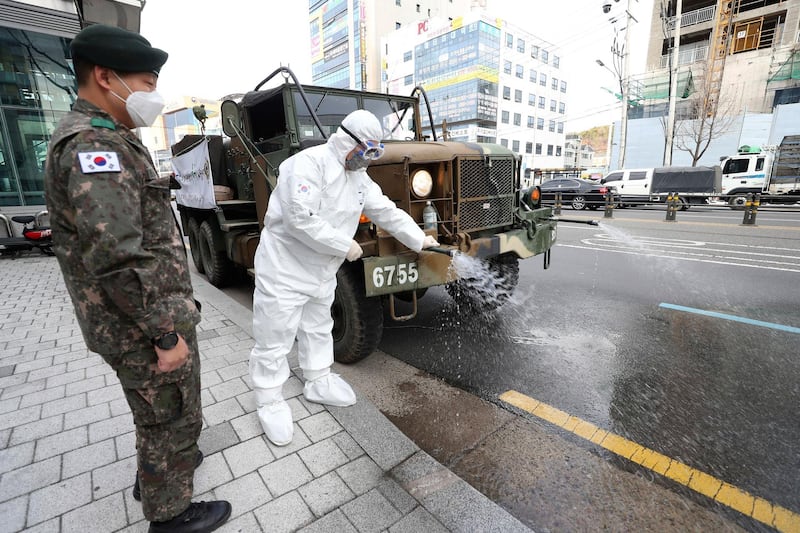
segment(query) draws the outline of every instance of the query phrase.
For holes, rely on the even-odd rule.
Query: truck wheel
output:
[[[679,200],[680,208],[681,211],[685,211],[689,210],[691,206],[688,200],[684,198],[679,196]]]
[[[231,264],[224,251],[224,237],[216,231],[208,221],[204,221],[200,226],[199,239],[199,245],[201,258],[205,274],[211,284],[217,287],[223,287],[229,280],[229,276],[231,272]],[[216,251],[222,247],[223,251]]]
[[[194,218],[189,218],[187,229],[192,260],[198,272],[203,274],[205,271],[201,256],[200,237],[200,223]]]
[[[585,209],[587,205],[585,196],[578,195],[573,197],[571,203],[572,209],[577,210],[581,210]]]
[[[363,273],[363,263],[342,265],[337,274],[337,286],[331,311],[334,322],[332,333],[334,345],[334,359],[338,362],[348,364],[360,361],[375,351],[382,337],[383,319],[381,297],[366,297]]]
[[[506,302],[513,293],[519,278],[519,264],[518,259],[513,253],[486,260],[486,274],[475,272],[475,277],[463,277],[456,281],[446,285],[447,292],[460,307],[470,312],[483,312],[495,310]]]
[[[736,210],[740,210],[744,209],[745,205],[747,199],[745,195],[737,195],[729,198],[728,203],[730,208]]]

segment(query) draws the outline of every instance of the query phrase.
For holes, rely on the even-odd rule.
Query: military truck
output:
[[[426,122],[420,112],[420,100],[428,101],[421,86],[408,97],[299,84],[289,69],[279,68],[238,101],[223,101],[221,111],[225,137],[209,138],[210,168],[215,188],[230,188],[229,200],[217,198],[213,208],[200,208],[178,202],[183,231],[188,236],[195,266],[217,287],[234,280],[234,268],[251,269],[270,194],[279,180],[278,167],[283,160],[304,148],[325,142],[347,114],[356,109],[370,110],[384,125],[385,154],[368,167],[368,173],[388,197],[423,226],[423,211],[429,201],[437,213],[437,221],[425,230],[443,245],[439,250],[414,253],[363,216],[355,236],[364,251],[362,260],[343,264],[337,275],[338,284],[332,309],[335,360],[354,363],[372,353],[381,339],[385,304],[392,320],[408,320],[417,314],[417,301],[429,287],[445,285],[449,294],[464,308],[483,310],[501,305],[518,281],[518,261],[542,254],[547,268],[557,228],[551,208],[541,206],[538,187],[520,188],[521,160],[515,153],[499,145],[438,140],[429,106]],[[452,265],[455,253],[481,260],[493,275],[479,284],[458,274]],[[189,135],[171,149],[178,155],[204,138]],[[285,79],[279,86],[261,91],[261,87],[280,72]],[[422,136],[424,124],[432,130],[431,140]],[[398,313],[397,299],[406,301],[404,313]]]

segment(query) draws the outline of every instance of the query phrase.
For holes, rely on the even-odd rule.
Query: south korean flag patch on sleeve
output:
[[[83,174],[95,173],[120,172],[121,170],[117,153],[113,152],[78,152],[78,158]]]

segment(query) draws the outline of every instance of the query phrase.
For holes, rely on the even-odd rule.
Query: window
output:
[[[566,93],[567,89],[567,82],[562,80],[560,83],[560,90],[562,93]]]
[[[538,107],[541,109],[545,109],[546,102],[546,98],[542,96],[539,97]]]
[[[509,111],[502,111],[501,114],[501,122],[504,124],[508,124],[510,115]]]
[[[411,61],[412,59],[412,51],[408,51],[404,53],[403,60],[405,62]]]
[[[560,146],[556,146],[556,156],[561,156],[562,152],[562,147]]]
[[[512,34],[508,33],[506,35],[506,46],[509,48],[513,48],[513,45],[514,37]]]
[[[540,73],[539,81],[541,86],[545,86],[546,88],[547,80],[547,75],[544,73]]]
[[[522,101],[522,91],[518,89],[516,90],[515,91],[515,96],[514,101],[518,103],[521,103]]]
[[[506,139],[502,139],[501,138],[500,143],[503,147],[508,148],[508,140]]]
[[[558,122],[557,132],[559,133],[563,133],[564,131],[564,122]]]
[[[757,158],[755,171],[759,171],[763,170],[764,164],[764,158]]]
[[[404,85],[408,86],[413,84],[413,74],[408,74],[410,75],[406,75],[404,79]]]
[[[547,63],[548,63],[549,54],[547,50],[542,50],[541,54],[541,58],[542,62]]]
[[[540,143],[536,143],[535,148],[535,154],[537,155],[541,155],[542,153],[542,144]]]
[[[519,64],[517,65],[516,66],[516,77],[520,79],[523,79],[524,75],[524,69],[523,65]]]
[[[552,63],[555,68],[559,68],[560,64],[560,60],[559,56],[554,55]]]
[[[558,110],[559,114],[565,114],[565,103],[561,102],[559,102],[558,105]]]
[[[396,22],[395,25],[395,29],[399,29],[401,28],[401,24],[400,22]]]
[[[537,71],[531,68],[529,76],[529,81],[533,83],[536,83],[537,79]]]
[[[531,48],[531,57],[535,59],[538,58],[539,48],[538,46],[532,45]]]
[[[555,112],[557,108],[557,103],[556,101],[551,99],[550,102],[550,110],[551,112]]]
[[[542,118],[538,118],[537,121],[537,129],[539,130],[543,130],[544,128],[544,119]]]
[[[548,125],[548,130],[551,132],[555,132],[556,122],[555,120],[549,120]]]
[[[726,163],[722,171],[724,174],[735,173],[747,172],[749,164],[749,159],[729,159]]]
[[[504,61],[504,69],[503,69],[505,74],[511,74],[512,66],[512,65],[511,61]]]
[[[515,152],[519,152],[520,145],[520,141],[518,140],[514,140],[512,143],[512,150]]]
[[[521,124],[521,114],[519,113],[515,113],[514,115],[513,124],[516,126],[520,126]]]
[[[558,90],[559,82],[560,81],[556,78],[555,77],[551,78],[551,89],[554,90]]]
[[[525,52],[526,43],[523,39],[519,38],[517,42],[517,51],[521,53]]]
[[[647,179],[647,171],[633,171],[629,173],[629,180],[643,180]]]
[[[525,153],[530,154],[532,153],[533,149],[533,143],[531,142],[527,142],[526,145],[525,149]]]
[[[535,94],[531,93],[529,93],[528,104],[531,106],[535,106],[536,104],[536,98]]]
[[[535,117],[531,116],[528,116],[527,119],[527,127],[530,128],[534,128],[534,121]]]
[[[548,156],[552,156],[553,154],[553,145],[547,145],[547,154]]]
[[[511,91],[510,87],[506,86],[504,86],[503,89],[503,99],[508,100],[510,100],[510,91]]]
[[[401,6],[401,0],[395,0],[396,7],[397,6]]]

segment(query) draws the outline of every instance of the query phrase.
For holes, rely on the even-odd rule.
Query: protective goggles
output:
[[[362,158],[370,160],[378,160],[385,152],[384,144],[376,141],[363,141],[342,125],[341,129],[353,139],[359,146],[364,148],[355,154]]]

